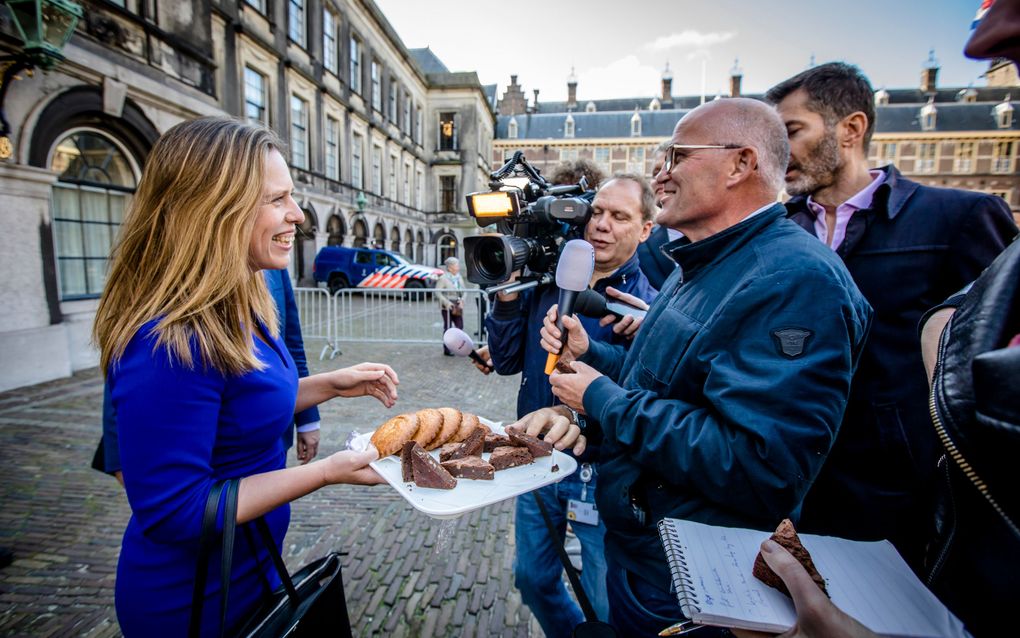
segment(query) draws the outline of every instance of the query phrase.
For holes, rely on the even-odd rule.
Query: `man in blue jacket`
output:
[[[603,538],[605,528],[597,512],[590,509],[595,500],[598,477],[598,433],[587,432],[588,446],[578,460],[581,469],[560,482],[517,499],[515,525],[516,550],[515,579],[523,598],[549,638],[569,637],[584,615],[565,589],[555,543],[562,543],[569,510],[575,512],[571,525],[582,546],[582,586],[601,620],[607,616]],[[609,287],[650,302],[656,294],[639,268],[636,248],[648,235],[655,206],[651,190],[643,178],[633,175],[616,175],[600,187],[592,203],[593,215],[585,229],[585,237],[595,248],[595,269],[591,287],[604,295]],[[499,295],[486,322],[489,338],[489,352],[499,375],[523,374],[517,402],[519,417],[556,403],[544,370],[547,356],[539,344],[539,333],[545,313],[558,301],[558,287],[548,286],[518,294]],[[594,339],[620,344],[627,339],[596,319],[584,318],[583,323]],[[551,539],[534,498],[540,495],[559,532],[559,538]]]
[[[1017,229],[1006,203],[999,197],[962,190],[924,186],[902,177],[893,165],[870,170],[866,156],[876,117],[872,87],[858,68],[842,63],[829,63],[811,68],[773,87],[766,95],[784,121],[790,139],[791,159],[786,178],[789,217],[829,247],[845,264],[859,288],[875,310],[875,321],[853,383],[839,437],[804,505],[799,530],[863,540],[889,539],[916,571],[933,532],[936,462],[941,450],[928,410],[928,386],[916,332],[923,313],[978,277],[1012,239]]]
[[[550,380],[556,397],[600,424],[603,435],[598,508],[606,523],[607,586],[611,621],[624,636],[649,636],[682,619],[656,526],[666,516],[718,525],[770,529],[785,517],[795,516],[835,437],[855,367],[870,324],[871,310],[837,256],[784,217],[785,209],[775,201],[783,182],[789,152],[784,127],[774,111],[759,101],[735,98],[708,103],[691,111],[677,124],[665,165],[656,178],[664,185],[663,206],[656,220],[685,234],[664,247],[678,265],[655,300],[629,351],[589,339],[582,325],[571,316],[562,319],[568,331],[564,358],[575,357],[573,374],[553,374]],[[561,345],[553,308],[542,329],[544,348],[554,350]]]

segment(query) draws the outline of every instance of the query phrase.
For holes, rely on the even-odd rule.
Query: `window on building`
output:
[[[337,27],[338,22],[334,13],[327,8],[323,8],[323,63],[325,68],[332,73],[336,74],[338,70]]]
[[[919,143],[917,147],[918,148],[917,157],[915,163],[915,172],[920,173],[934,173],[936,161],[936,143]]]
[[[381,165],[382,155],[382,148],[378,146],[373,146],[372,153],[372,192],[378,194],[382,194],[382,169]]]
[[[351,36],[349,44],[350,48],[349,59],[350,84],[351,90],[357,93],[361,93],[361,42],[357,37]]]
[[[245,4],[254,8],[260,13],[264,15],[266,12],[266,0],[245,0]],[[120,6],[123,6],[123,3],[120,3]]]
[[[440,176],[440,212],[455,212],[456,188],[456,180],[455,176]]]
[[[596,163],[608,168],[610,161],[610,149],[607,147],[596,147],[594,150],[594,160]]]
[[[398,159],[395,155],[390,157],[389,171],[386,196],[393,200],[397,200],[397,179]]]
[[[642,128],[640,115],[635,112],[631,119],[631,136],[639,137],[641,134]]]
[[[575,130],[575,123],[572,117],[568,113],[568,115],[564,123],[564,138],[573,138]]]
[[[1000,102],[993,110],[998,128],[1003,129],[1007,129],[1011,127],[1013,122],[1014,108],[1009,101],[1009,95],[1001,104]]]
[[[246,66],[244,71],[245,91],[245,116],[248,122],[255,124],[268,124],[266,104],[266,77],[250,67]]]
[[[572,162],[578,159],[578,149],[561,149],[559,153],[559,158],[561,162]]]
[[[1013,141],[1000,141],[995,143],[992,167],[993,172],[998,173],[1009,173],[1013,172],[1013,158],[1015,145]]]
[[[410,95],[405,95],[404,101],[403,118],[403,131],[409,135],[410,135],[412,130],[411,125],[411,121],[412,99]]]
[[[326,117],[326,153],[325,162],[326,176],[330,179],[339,180],[339,150],[340,124],[338,120],[331,117]]]
[[[439,114],[439,150],[457,150],[457,134],[455,118],[455,113],[451,112],[444,112]]]
[[[932,131],[936,129],[937,121],[937,109],[932,100],[920,110],[921,129],[924,131]]]
[[[896,163],[897,143],[893,142],[887,142],[882,145],[881,159],[885,163]]]
[[[954,172],[961,173],[969,173],[974,171],[974,155],[975,151],[973,142],[960,142],[956,144],[956,151],[954,159]]]
[[[380,71],[380,64],[374,60],[371,63],[371,99],[372,107],[377,111],[382,111],[382,107]]]
[[[424,174],[423,170],[418,169],[416,173],[415,192],[415,208],[419,210],[423,209]]]
[[[518,124],[515,118],[513,116],[508,124],[507,134],[509,139],[516,139],[518,136]]]
[[[398,101],[398,87],[396,79],[391,76],[389,80],[388,111],[387,115],[391,122],[396,123],[398,122],[398,111],[397,107]]]
[[[416,106],[416,116],[414,134],[415,141],[418,145],[422,145],[423,135],[423,113],[421,105]]]
[[[362,159],[363,147],[363,137],[357,133],[352,134],[352,157],[351,174],[352,183],[355,188],[364,189],[363,174],[363,163]]]
[[[288,0],[288,38],[303,47],[305,46],[305,27],[304,0]]]
[[[410,192],[410,184],[412,172],[411,164],[408,162],[404,164],[402,202],[409,207],[411,205]]]
[[[136,185],[134,172],[126,155],[108,139],[95,132],[79,131],[64,138],[56,147],[50,169],[59,175],[53,189],[53,231],[61,300],[96,298],[101,294],[108,272],[108,258]]]
[[[308,102],[295,95],[291,95],[291,145],[292,165],[297,168],[308,169]]]

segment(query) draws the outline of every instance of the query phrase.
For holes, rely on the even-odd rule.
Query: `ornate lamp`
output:
[[[14,23],[24,43],[21,51],[15,54],[0,57],[0,63],[7,63],[0,81],[0,146],[0,159],[8,159],[13,152],[8,137],[10,129],[3,107],[9,85],[18,73],[38,67],[49,71],[63,60],[62,50],[73,33],[78,21],[83,15],[83,9],[77,4],[69,0],[4,0],[11,12]]]
[[[359,191],[355,199],[355,203],[359,212],[363,211],[368,201],[363,191]]]

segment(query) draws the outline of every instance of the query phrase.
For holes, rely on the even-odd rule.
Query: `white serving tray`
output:
[[[496,471],[493,480],[476,480],[457,478],[457,486],[449,490],[425,488],[403,481],[399,454],[372,461],[371,466],[403,497],[416,509],[434,518],[444,519],[455,518],[482,507],[520,495],[559,481],[577,470],[577,462],[573,457],[554,449],[552,456],[537,458],[533,464]],[[372,433],[358,435],[350,441],[349,448],[360,451],[368,448]],[[506,434],[502,425],[480,417],[480,422],[489,426],[495,433]],[[439,448],[429,453],[438,460]],[[489,453],[483,453],[483,458],[488,461]],[[553,465],[558,466],[558,471],[552,472]]]

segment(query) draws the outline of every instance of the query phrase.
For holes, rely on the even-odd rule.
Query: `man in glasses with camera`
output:
[[[590,340],[583,326],[573,317],[563,317],[566,339],[555,326],[555,308],[549,311],[542,331],[544,348],[556,352],[562,345],[575,373],[551,375],[552,392],[564,403],[600,425],[603,435],[598,509],[606,524],[607,587],[611,622],[625,636],[649,636],[682,619],[656,524],[667,516],[717,525],[769,529],[785,517],[795,516],[834,439],[849,390],[851,376],[870,324],[871,310],[837,256],[788,220],[778,197],[790,152],[783,124],[771,108],[755,100],[733,98],[709,103],[691,111],[678,124],[657,181],[664,187],[657,221],[684,234],[664,247],[678,265],[654,301],[629,351]]]
[[[791,161],[785,177],[790,218],[829,247],[843,261],[861,291],[875,309],[875,321],[853,383],[839,437],[805,502],[799,530],[860,540],[890,539],[913,569],[920,569],[925,546],[933,534],[935,464],[942,449],[931,423],[928,405],[928,387],[917,336],[918,324],[924,312],[975,279],[1007,245],[1017,231],[1007,204],[997,196],[954,189],[927,187],[903,177],[894,165],[869,170],[867,155],[876,118],[872,86],[856,66],[830,62],[807,70],[771,88],[766,95],[785,123],[791,146]]]
[[[516,556],[515,583],[548,638],[571,637],[573,628],[585,618],[565,588],[555,543],[562,544],[567,518],[582,546],[582,586],[600,620],[607,616],[603,538],[605,528],[594,505],[598,479],[598,432],[587,432],[587,448],[577,459],[581,469],[562,481],[517,499],[515,525]],[[585,227],[584,238],[594,246],[595,268],[591,288],[605,296],[610,287],[649,303],[656,293],[640,270],[636,249],[650,232],[655,205],[650,187],[640,175],[617,175],[602,184],[592,202],[592,217]],[[552,284],[519,293],[499,293],[486,322],[489,338],[489,352],[498,374],[508,375],[523,373],[518,398],[518,418],[556,404],[545,371],[547,353],[541,349],[539,332],[546,312],[558,301],[558,288]],[[628,319],[611,327],[598,319],[582,318],[593,339],[614,343],[626,343]],[[560,537],[551,539],[535,498],[541,497]]]

